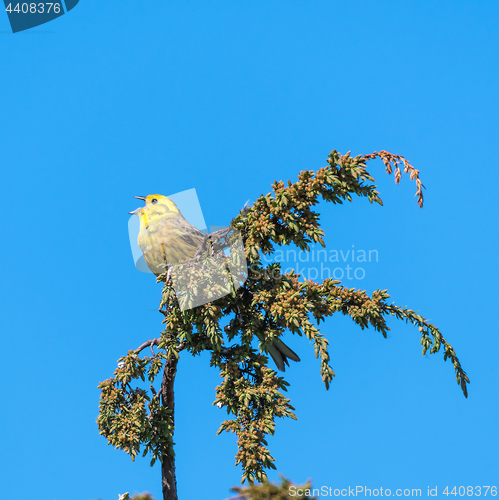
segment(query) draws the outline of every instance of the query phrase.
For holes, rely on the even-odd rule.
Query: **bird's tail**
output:
[[[289,366],[288,359],[293,360],[291,361],[299,362],[300,360],[299,356],[292,350],[283,342],[279,339],[275,339],[269,347],[268,351],[273,360],[280,371],[285,371],[285,365]]]

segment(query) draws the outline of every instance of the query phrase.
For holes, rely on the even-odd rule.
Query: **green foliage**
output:
[[[247,487],[235,487],[231,490],[238,493],[238,495],[226,500],[288,500],[291,498],[305,498],[308,500],[317,500],[318,497],[312,495],[312,485],[310,481],[303,485],[299,486],[295,485],[281,475],[281,484],[277,485],[269,482],[265,479],[261,484],[257,485],[251,484]],[[291,495],[290,496],[290,491],[295,494]]]
[[[232,420],[225,420],[219,429],[218,434],[225,430],[236,433],[238,437],[238,451],[236,457],[236,465],[243,464],[243,480],[254,481],[264,481],[266,477],[262,467],[275,469],[274,461],[266,447],[267,443],[265,439],[266,434],[273,435],[275,430],[275,417],[283,417],[288,416],[296,420],[292,406],[279,390],[286,390],[287,384],[282,377],[276,377],[274,372],[265,366],[266,358],[257,354],[248,357],[235,354],[225,363],[221,362],[217,364],[222,370],[220,374],[224,379],[221,385],[217,386],[217,398],[214,402],[226,407],[227,411],[236,417]]]
[[[141,444],[144,444],[143,457],[150,451],[152,455],[151,466],[165,452],[173,454],[173,425],[171,419],[172,411],[160,404],[160,396],[151,384],[151,394],[140,388],[132,388],[130,382],[134,379],[146,380],[144,374],[149,366],[149,377],[152,381],[162,363],[158,363],[164,355],[159,352],[157,356],[141,358],[133,351],[129,351],[128,356],[119,359],[120,364],[111,378],[99,384],[101,391],[100,411],[97,422],[101,434],[108,438],[108,443],[127,452],[133,460],[140,451]]]
[[[154,500],[151,494],[145,492],[140,494],[136,494],[132,497],[129,496],[129,492],[124,494],[119,496],[119,500]]]
[[[274,468],[274,461],[267,448],[266,435],[275,433],[275,418],[295,417],[288,399],[283,396],[287,383],[267,366],[268,346],[286,332],[306,336],[314,346],[315,356],[320,359],[320,374],[327,389],[335,374],[329,363],[328,342],[318,329],[320,322],[336,313],[347,315],[363,329],[370,326],[386,337],[388,317],[393,316],[419,327],[423,352],[437,353],[444,346],[444,360],[450,358],[465,397],[469,380],[451,346],[443,337],[438,329],[412,310],[387,303],[390,296],[386,290],[375,290],[370,297],[365,291],[345,288],[338,280],[328,279],[319,284],[309,280],[302,282],[294,272],[282,273],[279,264],[262,265],[262,255],[272,254],[277,246],[293,244],[306,251],[310,242],[324,244],[319,215],[311,209],[322,199],[338,205],[356,195],[368,198],[370,202],[382,203],[372,177],[366,169],[366,162],[377,157],[382,159],[389,174],[395,172],[396,183],[401,179],[400,164],[416,183],[419,206],[423,204],[422,184],[418,172],[403,158],[383,151],[353,158],[333,150],[327,160],[328,165],[316,171],[301,171],[296,183],[277,181],[273,184],[273,192],[259,197],[252,207],[242,210],[232,222],[232,227],[242,235],[249,270],[248,279],[238,290],[213,302],[183,312],[179,307],[171,281],[166,273],[157,278],[164,284],[160,308],[165,326],[160,339],[145,344],[121,359],[121,364],[112,377],[98,385],[102,390],[98,423],[100,431],[113,446],[125,450],[134,459],[144,445],[143,454],[152,453],[152,463],[166,454],[173,455],[173,415],[152,385],[164,362],[179,357],[183,350],[195,355],[205,350],[211,351],[211,366],[217,368],[223,381],[216,389],[215,404],[225,408],[230,418],[222,423],[219,432],[225,430],[236,434],[238,447],[235,463],[243,466],[242,482],[266,481],[265,469]],[[150,392],[140,388],[132,388],[132,381],[145,381],[146,374],[150,383]],[[139,354],[146,344],[151,346],[152,356],[140,358]],[[253,339],[259,339],[259,352],[251,347]],[[221,324],[224,319],[231,320],[223,329]],[[152,350],[153,344],[158,346],[158,353]]]
[[[226,500],[289,500],[289,498],[307,498],[307,500],[317,500],[317,496],[305,495],[306,490],[312,491],[312,485],[310,481],[302,485],[295,485],[281,475],[281,482],[279,485],[271,483],[264,479],[262,484],[251,484],[247,487],[234,487],[230,490],[238,495]],[[130,498],[128,493],[123,496],[121,500],[154,500],[152,496],[148,493],[137,494]],[[289,494],[292,487],[292,493],[296,493],[292,496]],[[303,491],[303,496],[297,493]]]

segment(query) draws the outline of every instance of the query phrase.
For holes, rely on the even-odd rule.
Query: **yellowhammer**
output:
[[[204,234],[186,220],[174,202],[170,199],[161,195],[150,195],[146,197],[134,197],[145,201],[145,205],[129,213],[138,215],[140,219],[140,231],[138,237],[138,244],[143,253],[145,261],[150,270],[157,275],[164,272],[166,264],[176,264],[184,260],[193,258],[204,239]]]
[[[154,274],[159,275],[165,271],[165,265],[176,264],[184,260],[192,259],[203,242],[205,235],[186,220],[174,202],[166,196],[160,195],[149,195],[145,197],[137,196],[135,198],[145,201],[145,205],[129,213],[138,215],[140,219],[140,229],[138,237],[138,244],[143,253],[146,264]],[[277,366],[281,371],[285,371],[285,364],[288,364],[288,358],[296,362],[300,361],[299,356],[279,339],[275,339],[269,347],[269,353]]]

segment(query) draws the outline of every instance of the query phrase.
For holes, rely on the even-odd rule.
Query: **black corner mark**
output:
[[[7,13],[13,34],[14,33],[22,31],[35,27],[53,20],[63,15],[67,12],[72,9],[78,4],[79,0],[64,0],[42,1],[16,0],[12,1],[8,0],[4,0],[5,9]]]

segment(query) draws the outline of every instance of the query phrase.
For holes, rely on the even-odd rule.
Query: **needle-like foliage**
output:
[[[248,278],[242,287],[211,303],[183,311],[179,308],[172,284],[166,273],[157,278],[164,283],[160,310],[164,317],[165,327],[159,338],[148,341],[122,358],[114,376],[98,385],[102,391],[98,424],[100,431],[112,445],[129,453],[133,459],[140,451],[162,461],[164,498],[176,498],[176,494],[167,496],[174,489],[173,432],[173,379],[180,352],[187,351],[194,355],[205,350],[211,351],[211,365],[219,370],[222,381],[216,389],[215,404],[226,409],[229,418],[222,422],[219,432],[226,430],[237,434],[236,464],[242,465],[242,482],[266,481],[265,469],[275,468],[265,437],[274,434],[276,417],[296,418],[289,400],[283,395],[288,384],[268,364],[267,352],[272,341],[287,332],[306,336],[313,345],[316,357],[320,359],[320,374],[327,389],[334,376],[328,351],[328,342],[318,328],[319,323],[335,313],[347,315],[363,329],[369,326],[386,337],[388,329],[387,318],[394,316],[418,327],[424,352],[436,353],[443,347],[445,359],[449,358],[454,366],[457,381],[466,397],[468,379],[453,349],[437,328],[414,311],[391,304],[387,290],[376,290],[370,296],[364,291],[346,288],[338,280],[326,279],[320,284],[310,280],[301,281],[295,272],[282,273],[278,263],[263,265],[262,256],[274,253],[276,246],[293,244],[307,252],[311,242],[325,246],[318,216],[313,207],[321,200],[340,204],[356,195],[383,205],[373,179],[366,168],[367,161],[380,157],[389,173],[394,172],[396,183],[405,172],[416,182],[418,205],[423,206],[423,195],[419,172],[402,157],[382,151],[362,156],[341,155],[333,149],[327,160],[327,165],[316,171],[301,171],[296,183],[275,181],[272,192],[259,197],[251,207],[243,209],[234,219],[231,226],[242,235],[248,267]],[[148,377],[150,390],[131,386],[132,381]],[[163,368],[163,381],[160,389],[154,389],[154,379]],[[151,347],[151,356],[139,357],[145,347]],[[259,342],[257,350],[254,343],[257,338]]]
[[[238,494],[225,500],[288,500],[293,497],[302,498],[309,500],[318,500],[318,496],[314,496],[314,491],[310,479],[305,485],[296,485],[292,483],[281,475],[281,484],[278,485],[265,480],[259,485],[251,484],[245,487],[233,487],[232,490]],[[315,489],[315,492],[319,493],[319,489]]]

